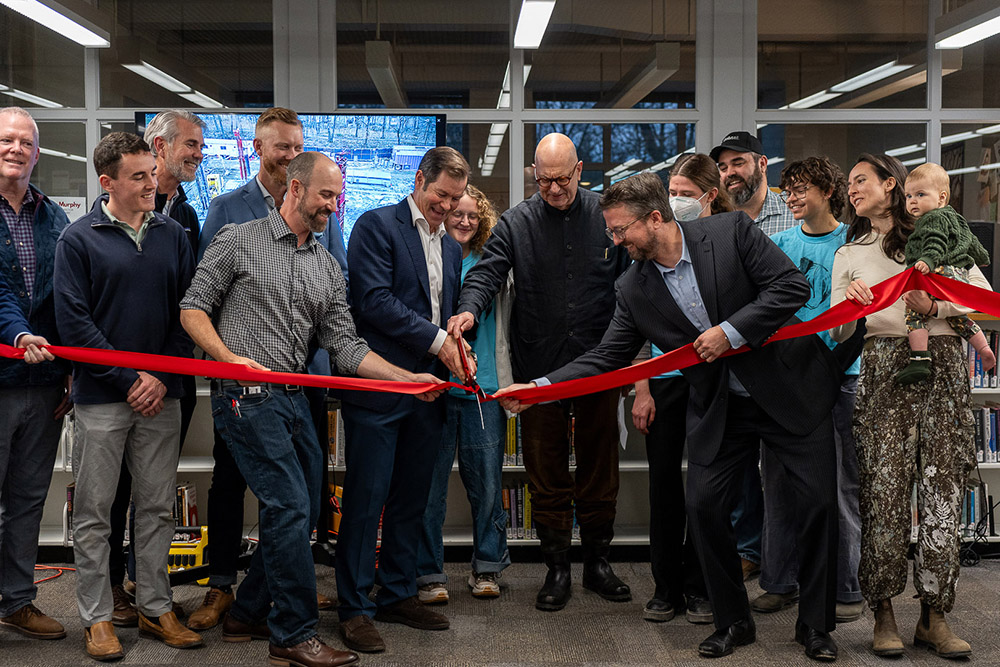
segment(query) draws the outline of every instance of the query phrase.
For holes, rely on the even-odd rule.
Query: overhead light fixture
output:
[[[637,158],[633,158],[628,160],[605,172],[605,176],[610,177],[617,176],[621,172],[639,163],[641,161]]]
[[[950,175],[958,175],[1000,169],[1000,162],[995,162],[978,166],[968,167],[949,170],[946,173]]]
[[[490,128],[490,132],[487,142],[487,149],[479,163],[481,175],[485,177],[491,176],[499,153],[499,148],[508,129],[508,123],[493,123]],[[497,104],[497,109],[504,109],[510,107],[511,102],[510,85],[510,61],[508,61],[502,83],[500,95]],[[522,84],[527,81],[531,71],[531,65],[526,63],[523,67],[523,75]]]
[[[935,19],[935,49],[960,49],[1000,33],[1000,5],[994,0],[973,0]]]
[[[48,156],[57,157],[74,161],[87,163],[87,159],[85,157],[42,147],[38,149],[40,153]]]
[[[173,93],[185,93],[191,90],[190,86],[143,60],[138,63],[123,63],[122,66],[127,69],[160,86]]]
[[[676,42],[659,42],[654,45],[651,58],[638,64],[620,79],[618,83],[598,101],[594,108],[631,108],[668,79],[680,69],[680,44]]]
[[[537,49],[540,45],[555,6],[556,0],[523,0],[514,36],[514,48],[521,49]]]
[[[207,108],[211,109],[218,108],[224,108],[224,105],[220,102],[196,90],[192,90],[191,92],[179,93],[179,96],[203,108]]]
[[[0,84],[0,93],[12,97],[46,108],[64,108],[64,105],[49,99],[42,97]]]
[[[839,93],[850,92],[858,89],[891,76],[914,66],[913,64],[909,64],[901,63],[897,60],[893,60],[849,79],[839,84],[830,87],[829,91]]]
[[[917,165],[922,164],[926,162],[926,157],[918,157],[920,158],[915,158],[901,162],[902,165],[908,167]]]
[[[944,136],[941,139],[941,145],[946,145],[963,141],[975,138],[978,136],[976,132],[963,132],[952,135]]]
[[[787,159],[782,156],[778,156],[780,157],[768,158],[768,164],[769,166],[782,163]]]
[[[782,109],[806,109],[823,103],[839,96],[839,93],[831,92],[828,90],[823,90],[779,108]]]
[[[402,79],[393,48],[389,41],[365,41],[365,63],[371,79],[384,103],[389,108],[404,108],[409,106],[406,94],[402,86]]]
[[[975,130],[976,134],[991,134],[1000,132],[1000,124],[996,124]]]
[[[47,28],[85,47],[98,48],[110,48],[110,32],[102,26],[102,14],[91,5],[75,0],[0,0],[0,3]]]
[[[922,142],[921,143],[913,144],[885,151],[885,154],[894,157],[924,150],[926,147],[926,143]]]

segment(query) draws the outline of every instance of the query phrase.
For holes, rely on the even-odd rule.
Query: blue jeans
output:
[[[213,389],[212,405],[215,427],[225,441],[248,485],[259,501],[260,542],[252,558],[248,575],[238,589],[236,600],[230,612],[239,622],[252,623],[267,618],[272,643],[285,648],[315,637],[318,617],[314,563],[310,547],[310,535],[318,517],[324,457],[316,436],[307,400],[303,392],[261,389],[259,394],[246,394],[247,388]]]
[[[446,420],[437,456],[426,509],[423,518],[423,531],[417,554],[417,586],[448,582],[443,570],[443,542],[442,531],[445,519],[448,487],[457,447],[460,474],[472,510],[474,547],[471,565],[475,573],[498,573],[511,564],[506,541],[506,514],[501,501],[503,451],[506,417],[497,401],[482,404],[483,421],[481,425],[476,401],[447,395]]]
[[[839,539],[837,557],[837,577],[836,600],[842,603],[858,602],[863,600],[858,575],[860,557],[861,525],[859,502],[859,480],[858,463],[852,428],[852,420],[858,376],[847,376],[841,387],[841,392],[833,411],[834,437],[836,445]],[[765,504],[764,559],[759,583],[766,592],[785,594],[798,590],[798,561],[794,532],[796,507],[787,488],[786,471],[770,452],[765,451],[762,467],[765,490]]]
[[[11,615],[34,600],[38,591],[33,578],[38,546],[40,523],[53,471],[62,422],[53,419],[53,413],[65,392],[61,385],[44,387],[0,388],[0,487],[3,496],[0,511],[0,618]]]

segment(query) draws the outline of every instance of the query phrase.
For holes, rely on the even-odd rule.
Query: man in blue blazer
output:
[[[445,415],[443,402],[423,403],[410,396],[389,393],[345,392],[343,410],[346,433],[346,471],[336,561],[341,636],[347,646],[357,651],[378,652],[386,648],[371,619],[429,630],[448,629],[448,618],[419,604],[416,583],[416,551]],[[446,367],[464,379],[457,341],[442,328],[455,310],[460,285],[461,247],[445,233],[444,221],[463,196],[470,169],[465,159],[454,149],[439,146],[424,155],[416,175],[413,193],[398,204],[368,211],[354,225],[348,251],[350,281],[349,288],[358,334],[385,360],[414,372],[428,372],[445,378]],[[374,603],[367,597],[375,582],[376,545],[381,517],[382,541],[378,562],[380,589]]]
[[[297,114],[291,109],[276,107],[267,110],[258,118],[253,145],[260,158],[260,171],[242,187],[212,199],[202,230],[198,252],[199,261],[219,229],[228,224],[238,224],[266,217],[283,202],[287,186],[286,168],[289,162],[303,151],[303,130]],[[205,630],[218,624],[233,602],[232,586],[236,583],[237,564],[242,542],[243,513],[246,484],[222,438],[216,432],[213,456],[215,461],[208,499],[208,520],[214,537],[209,542],[209,589],[200,608],[192,614],[187,624],[191,629]],[[326,232],[314,235],[318,242],[329,250],[347,278],[346,250],[337,220],[333,216]],[[321,442],[326,442],[325,390],[310,387],[307,391],[316,422],[318,413],[322,416]],[[308,365],[309,373],[330,374],[329,356],[325,350],[317,350]],[[332,607],[333,602],[325,596],[320,596],[318,602],[322,610]]]

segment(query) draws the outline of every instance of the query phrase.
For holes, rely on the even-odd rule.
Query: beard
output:
[[[167,161],[165,165],[171,176],[180,182],[191,182],[195,180],[196,174],[196,169],[194,174],[189,174],[185,172],[185,165],[184,161],[174,162]]]
[[[304,200],[297,206],[297,212],[309,230],[315,234],[324,232],[328,224],[329,217],[324,208],[317,209],[311,213],[307,210]]]
[[[287,185],[287,162],[283,163],[273,161],[266,157],[261,156],[261,167],[275,182],[281,185]]]
[[[726,179],[726,187],[737,206],[742,206],[748,203],[753,197],[759,188],[763,180],[763,175],[761,170],[759,164],[755,164],[753,173],[748,181],[738,176],[731,176]],[[737,185],[736,189],[732,185]]]

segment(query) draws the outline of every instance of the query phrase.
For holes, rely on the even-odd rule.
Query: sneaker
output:
[[[51,640],[64,638],[66,634],[64,627],[57,621],[47,616],[31,603],[29,603],[11,615],[0,619],[0,624],[18,632],[23,635],[31,638]]]
[[[449,594],[443,583],[432,583],[418,587],[418,598],[420,603],[425,604],[446,604],[449,600]]]
[[[474,597],[481,598],[494,598],[500,596],[500,587],[498,583],[498,573],[493,572],[483,573],[472,572],[469,577],[468,584]]]

